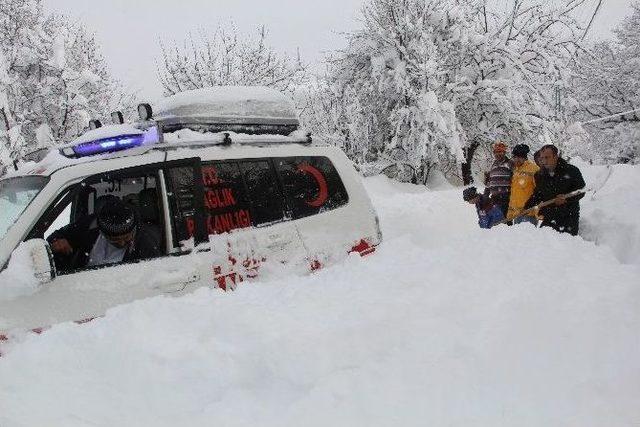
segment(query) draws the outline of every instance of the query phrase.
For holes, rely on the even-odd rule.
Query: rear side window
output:
[[[276,176],[270,162],[266,160],[245,160],[240,163],[241,170],[244,180],[247,192],[247,196],[250,202],[252,217],[252,225],[257,226],[269,224],[281,221],[285,218],[285,212],[283,196],[278,184]]]
[[[208,235],[219,234],[242,228],[250,227],[252,223],[252,217],[240,167],[237,162],[210,162],[202,164],[202,175],[204,187],[205,222]]]
[[[282,180],[283,187],[292,209],[294,219],[302,218],[338,208],[348,203],[348,195],[339,174],[331,162],[327,157],[290,157],[275,159],[276,168]]]

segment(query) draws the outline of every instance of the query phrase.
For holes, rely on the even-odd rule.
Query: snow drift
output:
[[[638,166],[627,165],[603,166],[591,166],[578,162],[577,164],[584,172],[586,181],[596,191],[586,196],[582,204],[581,235],[588,240],[611,247],[615,254],[621,262],[640,264],[640,194],[638,190],[640,186],[640,170]]]
[[[0,423],[3,427],[51,425],[77,426],[94,425],[356,426],[423,425],[614,426],[633,425],[640,419],[640,266],[616,252],[621,240],[606,231],[597,211],[637,227],[638,218],[628,205],[608,206],[632,189],[640,169],[632,167],[616,189],[615,172],[593,200],[588,195],[583,204],[585,232],[601,236],[596,243],[527,225],[479,230],[473,209],[462,202],[459,190],[431,191],[377,177],[366,181],[379,214],[386,239],[373,257],[352,256],[344,263],[307,276],[290,276],[272,266],[257,282],[246,283],[231,293],[203,289],[180,299],[158,297],[111,309],[105,317],[84,325],[60,324],[41,335],[24,335],[6,347],[7,353],[0,361]]]

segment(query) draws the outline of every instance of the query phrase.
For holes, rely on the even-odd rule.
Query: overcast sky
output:
[[[211,28],[233,21],[241,32],[250,32],[265,24],[269,32],[269,41],[276,50],[294,55],[298,47],[304,60],[309,63],[319,63],[325,52],[344,46],[344,39],[341,33],[358,27],[358,17],[363,0],[322,0],[318,1],[298,0],[105,0],[97,1],[75,0],[43,0],[44,5],[48,10],[64,14],[85,24],[89,31],[93,31],[103,48],[103,52],[115,77],[122,81],[129,89],[137,92],[142,100],[152,101],[161,96],[161,89],[155,73],[155,61],[160,55],[158,40],[170,41],[183,39],[188,32],[203,28]],[[630,10],[631,0],[604,0],[604,5],[594,25],[593,36],[598,37],[610,37],[610,31]],[[597,4],[597,0],[590,0],[593,5]]]

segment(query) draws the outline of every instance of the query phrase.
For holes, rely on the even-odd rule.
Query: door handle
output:
[[[268,245],[267,243],[267,248],[272,249],[276,247],[282,247],[290,243],[290,240],[283,236],[270,236],[269,241]]]
[[[189,274],[177,280],[173,280],[169,283],[160,284],[152,288],[162,290],[166,293],[174,293],[183,291],[186,287],[189,284],[197,282],[200,280],[200,272],[194,271]],[[172,271],[168,273],[171,275]]]
[[[184,283],[185,285],[191,283],[196,282],[200,280],[200,274],[197,272],[192,272],[186,279],[186,280],[181,283]]]

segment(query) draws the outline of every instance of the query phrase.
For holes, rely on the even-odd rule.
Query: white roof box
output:
[[[260,86],[217,86],[181,92],[168,97],[159,102],[154,108],[154,119],[163,126],[196,124],[260,125],[293,126],[297,127],[299,122],[293,102],[279,91],[271,88]]]

